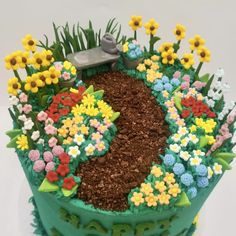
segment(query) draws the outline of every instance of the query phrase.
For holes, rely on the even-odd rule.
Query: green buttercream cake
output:
[[[181,42],[186,36],[186,28],[178,23],[173,31],[176,38],[175,42],[162,42],[158,34],[159,25],[153,18],[143,24],[141,16],[132,16],[129,24],[134,34],[126,36],[122,33],[121,26],[112,18],[106,26],[96,32],[91,21],[87,27],[65,25],[60,27],[53,24],[55,36],[54,40],[37,41],[30,35],[26,35],[22,40],[24,50],[14,52],[5,57],[6,68],[15,74],[8,82],[8,89],[10,104],[9,112],[13,122],[13,128],[6,133],[10,139],[7,147],[15,149],[33,194],[32,198],[35,234],[45,236],[192,236],[197,226],[198,212],[226,170],[230,170],[235,155],[232,151],[235,144],[232,139],[235,130],[234,125],[236,115],[234,102],[227,102],[224,97],[229,86],[221,80],[225,72],[219,68],[215,74],[201,74],[201,67],[211,59],[211,54],[202,37],[197,35],[190,39],[188,52],[181,55],[179,51]],[[143,26],[149,38],[149,45],[143,46],[137,40]]]

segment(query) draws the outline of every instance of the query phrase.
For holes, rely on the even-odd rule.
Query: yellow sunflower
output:
[[[173,43],[167,42],[165,42],[162,44],[161,45],[159,48],[159,52],[161,53],[165,51],[166,52],[170,51],[174,52]]]
[[[205,40],[199,35],[195,35],[194,38],[189,39],[190,48],[192,51],[197,50],[205,44]]]
[[[36,39],[33,39],[32,35],[28,34],[22,39],[23,48],[24,47],[26,51],[30,51],[35,52],[36,50],[36,46],[37,42]]]
[[[177,54],[171,51],[165,51],[161,54],[162,58],[162,63],[165,64],[169,64],[173,65],[175,61],[177,58]]]
[[[189,69],[190,67],[194,65],[194,58],[192,53],[185,53],[183,56],[182,60],[181,58],[181,63],[184,67],[185,69]]]
[[[19,67],[21,68],[25,68],[29,63],[30,59],[29,61],[29,52],[25,51],[27,52],[22,52],[24,51],[20,52],[19,56],[21,60],[20,64],[19,62]]]
[[[156,19],[151,18],[153,19],[150,19],[147,23],[146,22],[144,26],[146,30],[146,34],[149,35],[155,35],[157,31],[158,27],[159,29],[159,24],[154,20]]]
[[[210,49],[208,49],[204,46],[200,47],[197,51],[198,56],[199,55],[200,62],[209,62],[211,58],[211,54],[209,50]]]
[[[18,91],[21,87],[21,83],[20,85],[18,78],[14,77],[8,80],[8,93],[15,96],[17,95]]]
[[[32,59],[31,57],[31,63],[35,69],[39,69],[43,66],[44,66],[46,59],[46,57],[45,53],[41,52],[35,52],[33,55]]]
[[[176,38],[178,41],[184,39],[186,34],[186,29],[183,25],[179,24],[177,24],[174,30],[174,34],[176,37]]]
[[[142,17],[140,16],[131,16],[131,20],[129,21],[129,25],[132,29],[132,30],[136,31],[137,29],[142,27]]]
[[[46,78],[46,83],[47,85],[54,84],[58,84],[60,76],[61,76],[61,72],[58,70],[53,66],[52,65],[46,73],[45,72]]]
[[[15,70],[19,69],[21,61],[21,57],[20,56],[21,52],[20,51],[16,51],[5,57],[5,65],[6,69],[11,70],[9,69]]]
[[[39,76],[37,72],[36,74],[34,74],[31,76],[27,76],[26,80],[25,89],[27,91],[31,91],[32,93],[36,93],[38,92],[38,88],[41,87],[42,87],[42,82],[39,78]]]
[[[51,65],[54,61],[54,59],[53,54],[51,50],[44,50],[41,52],[45,54],[45,59],[43,61],[43,66],[47,66],[46,67]]]

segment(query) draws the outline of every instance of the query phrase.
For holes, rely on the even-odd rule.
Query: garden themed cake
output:
[[[191,236],[196,228],[199,210],[224,173],[231,168],[230,164],[235,156],[232,150],[235,144],[232,139],[234,133],[235,111],[235,103],[226,101],[224,95],[230,88],[223,80],[224,70],[218,69],[213,75],[200,73],[203,65],[211,60],[211,54],[204,39],[199,34],[189,38],[189,46],[184,54],[179,52],[181,43],[186,37],[186,28],[180,24],[175,25],[173,32],[174,42],[162,42],[158,34],[159,24],[152,18],[144,24],[141,16],[132,16],[129,23],[132,33],[128,36],[122,34],[121,25],[111,18],[103,29],[96,31],[90,21],[86,28],[79,25],[52,26],[56,37],[51,41],[45,36],[44,41],[36,40],[29,34],[22,39],[23,49],[9,54],[5,59],[6,68],[13,73],[8,82],[8,90],[10,102],[9,112],[13,122],[13,128],[6,133],[10,139],[7,147],[15,149],[33,194],[32,198],[35,234],[45,236],[135,236]],[[138,41],[138,35],[143,34],[142,27],[149,38],[149,44],[144,46]]]

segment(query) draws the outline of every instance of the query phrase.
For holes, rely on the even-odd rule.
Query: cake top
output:
[[[196,35],[189,40],[190,51],[179,56],[179,48],[186,35],[186,28],[178,23],[174,29],[175,41],[159,43],[160,39],[157,35],[159,25],[153,18],[143,25],[141,16],[132,16],[129,25],[133,31],[133,36],[127,36],[121,34],[121,26],[113,19],[109,21],[102,36],[101,30],[95,31],[91,22],[86,29],[76,25],[71,29],[68,24],[63,27],[58,27],[54,24],[55,39],[50,45],[47,36],[45,43],[36,40],[30,35],[26,35],[22,41],[24,51],[13,52],[5,58],[6,68],[12,71],[15,76],[8,81],[8,90],[11,105],[9,111],[13,121],[13,129],[6,133],[11,139],[8,147],[15,148],[29,181],[38,187],[38,191],[49,192],[57,197],[90,204],[94,207],[109,211],[139,211],[172,209],[189,205],[201,190],[208,187],[214,180],[221,177],[225,170],[229,170],[231,162],[235,156],[231,149],[235,146],[232,140],[235,119],[234,102],[226,102],[223,95],[230,87],[221,81],[225,71],[219,68],[214,75],[207,74],[201,75],[201,67],[210,60],[211,55],[202,36]],[[136,41],[143,26],[150,40],[147,48]]]

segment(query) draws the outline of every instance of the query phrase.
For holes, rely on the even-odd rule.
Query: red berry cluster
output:
[[[60,164],[58,166],[56,170],[57,171],[49,171],[46,176],[47,180],[52,183],[55,182],[57,182],[59,180],[59,176],[64,177],[63,182],[63,186],[62,187],[66,189],[71,190],[76,184],[76,183],[73,176],[70,177],[65,177],[68,174],[69,174],[70,170],[69,167],[70,157],[67,153],[63,152],[63,153],[59,155]]]
[[[203,101],[199,101],[195,98],[191,96],[188,98],[183,98],[181,102],[182,106],[186,107],[182,110],[181,116],[184,118],[185,118],[189,117],[192,113],[193,115],[194,116],[199,117],[205,114],[210,118],[215,118],[216,116],[216,114],[210,110],[210,109]]]
[[[60,93],[52,97],[52,101],[53,100],[48,109],[46,112],[51,119],[55,122],[58,122],[60,118],[60,117],[65,116],[70,112],[72,107],[76,105],[82,99],[85,88],[84,86],[80,86],[78,89],[78,93],[66,92]]]

